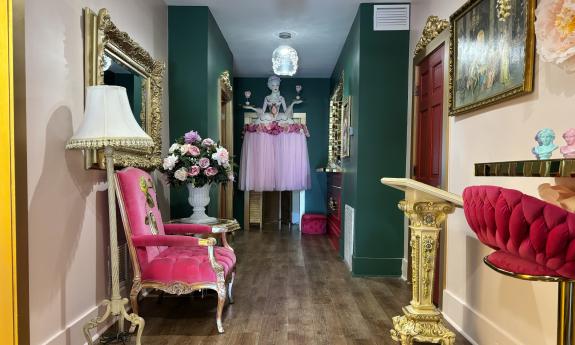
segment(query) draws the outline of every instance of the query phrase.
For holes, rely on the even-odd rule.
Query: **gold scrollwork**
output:
[[[420,237],[417,233],[412,233],[410,244],[411,250],[412,259],[412,263],[418,263],[420,244],[419,246]],[[414,300],[419,300],[418,295],[419,297],[419,284],[417,283],[419,280],[419,268],[417,264],[412,264],[412,295],[414,298]]]
[[[437,314],[425,315],[427,314],[411,314],[404,309],[405,315],[393,317],[394,329],[391,330],[391,336],[393,340],[398,341],[403,345],[412,345],[414,341],[423,342],[436,343],[446,345],[453,345],[455,342],[455,334],[448,329],[442,324],[440,316]]]
[[[455,208],[452,203],[431,202],[427,201],[411,203],[403,199],[398,205],[398,208],[404,212],[409,218],[412,226],[419,227],[423,226],[432,227],[439,227],[445,220],[448,214],[453,213]]]
[[[105,56],[111,57],[142,77],[143,81],[142,86],[142,111],[140,115],[142,127],[154,141],[154,146],[149,150],[116,150],[113,157],[115,166],[121,167],[132,166],[151,170],[161,164],[162,133],[162,85],[165,68],[165,63],[154,59],[150,54],[137,43],[125,32],[119,30],[113,22],[107,9],[100,9],[97,15],[87,7],[84,11],[85,79],[85,86],[98,85],[104,85],[104,74]],[[94,161],[88,161],[87,165],[92,166],[97,164],[99,168],[104,168],[103,160],[97,159],[98,154],[86,154],[87,158],[94,157]]]
[[[430,298],[432,288],[431,286],[433,279],[436,251],[436,236],[428,235],[423,237],[422,246],[423,251],[422,260],[422,265],[423,275],[422,279],[423,291],[423,295],[424,299]]]
[[[233,90],[231,79],[230,72],[226,70],[220,75],[220,84],[228,99],[231,99]]]
[[[414,55],[418,55],[420,52],[424,51],[428,44],[446,29],[450,26],[449,21],[444,19],[441,19],[437,16],[429,16],[423,30],[422,35],[419,40],[416,46],[414,51]]]

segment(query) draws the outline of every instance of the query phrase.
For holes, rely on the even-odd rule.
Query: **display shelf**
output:
[[[475,176],[495,176],[518,177],[575,177],[575,159],[550,159],[548,160],[534,160],[514,161],[502,162],[480,163],[475,163]]]

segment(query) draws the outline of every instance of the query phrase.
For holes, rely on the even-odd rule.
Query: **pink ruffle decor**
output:
[[[559,65],[567,71],[571,72],[575,72],[575,0],[540,0],[536,12],[537,19],[535,23],[535,28],[537,39],[537,50],[542,60],[547,62],[551,62]]]
[[[246,125],[244,129],[244,140],[242,148],[239,179],[239,190],[254,191],[293,191],[311,189],[310,168],[307,147],[307,138],[309,134],[305,125],[281,125],[272,123],[265,125],[261,124],[253,125]]]
[[[250,132],[251,133],[257,132],[270,134],[273,135],[277,135],[281,133],[301,133],[308,137],[310,136],[306,125],[298,124],[281,124],[275,121],[268,124],[248,124],[244,126],[244,133]]]

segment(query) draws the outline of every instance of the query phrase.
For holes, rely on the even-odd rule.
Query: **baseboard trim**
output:
[[[449,323],[470,342],[475,345],[484,344],[489,344],[522,345],[517,339],[494,323],[484,315],[470,306],[464,301],[448,290],[443,290],[443,315],[445,319]]]
[[[74,320],[66,325],[65,329],[61,330],[40,345],[45,345],[78,344],[87,345],[83,333],[83,326],[93,319],[103,314],[105,310],[101,305],[96,305]],[[94,342],[113,325],[114,325],[118,318],[110,317],[108,321],[100,326],[92,336],[92,341]],[[126,296],[126,287],[121,287],[121,295]],[[129,303],[126,308],[129,313],[131,310]],[[128,327],[130,322],[125,322]]]
[[[42,343],[42,345],[77,344],[87,344],[83,335],[83,326],[91,320],[99,315],[99,310],[101,313],[99,306],[95,306],[67,325],[65,329],[61,330],[45,342]],[[93,334],[92,339],[94,342],[109,328],[115,323],[115,319],[111,318],[110,320],[98,329],[98,331]]]

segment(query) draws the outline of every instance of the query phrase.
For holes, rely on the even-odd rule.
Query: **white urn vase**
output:
[[[205,212],[206,208],[210,201],[210,190],[211,184],[207,184],[201,187],[195,187],[191,184],[187,185],[189,193],[188,202],[193,208],[193,212],[191,216],[187,218],[180,220],[185,223],[200,224],[205,224],[216,223],[217,219],[213,217],[209,217]]]

